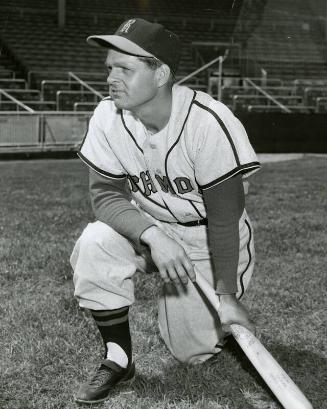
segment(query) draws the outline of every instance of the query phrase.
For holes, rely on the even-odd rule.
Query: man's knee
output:
[[[79,299],[80,305],[85,308],[98,309],[103,309],[119,308],[121,303],[133,303],[133,284],[131,278],[135,272],[134,255],[134,251],[128,240],[102,222],[96,222],[88,224],[77,241],[73,250],[71,258],[71,264],[74,271],[73,280],[75,288],[75,296]]]
[[[206,361],[214,356],[221,351],[218,350],[217,352],[207,352],[191,354],[186,351],[172,351],[173,356],[180,362],[189,365],[197,365],[202,363]]]
[[[197,343],[191,342],[185,344],[182,337],[178,340],[174,342],[168,334],[166,326],[162,324],[159,319],[159,327],[161,335],[166,345],[175,359],[184,364],[193,365],[200,364],[211,358],[217,354],[221,351],[223,342],[217,342],[215,346],[213,347],[204,344],[198,345]]]
[[[114,230],[104,223],[97,221],[87,225],[78,239],[75,245],[70,258],[71,265],[74,271],[74,278],[76,281],[78,277],[80,280],[85,274],[88,275],[90,269],[94,270],[99,264],[99,260],[109,259],[111,256],[112,249],[117,241],[117,236],[120,236]]]
[[[118,235],[113,229],[104,223],[99,221],[93,223],[89,223],[83,231],[81,235],[78,240],[79,246],[85,251],[92,251],[95,245],[97,248],[100,244],[102,246],[106,244],[107,245],[114,241],[114,237]]]

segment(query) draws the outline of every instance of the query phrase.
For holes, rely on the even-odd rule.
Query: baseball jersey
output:
[[[95,110],[89,124],[89,128],[79,151],[79,157],[94,170],[105,177],[116,179],[128,179],[133,200],[145,211],[159,220],[169,222],[187,222],[206,217],[202,191],[220,183],[240,172],[245,178],[259,169],[260,165],[242,124],[225,105],[213,99],[210,95],[182,86],[174,85],[172,91],[172,109],[170,118],[164,129],[154,134],[150,134],[139,119],[129,111],[117,109],[113,101],[108,97],[101,101]]]

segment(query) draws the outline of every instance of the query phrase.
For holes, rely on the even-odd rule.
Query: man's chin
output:
[[[122,101],[120,101],[116,99],[113,100],[113,101],[116,107],[116,108],[121,109],[125,108],[124,107]]]
[[[128,104],[124,103],[125,102],[119,99],[114,99],[113,101],[117,109],[123,109],[127,110],[129,109]]]

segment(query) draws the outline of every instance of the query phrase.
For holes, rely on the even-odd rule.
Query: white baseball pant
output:
[[[133,276],[137,270],[144,272],[150,264],[148,259],[137,253],[131,242],[102,222],[97,221],[87,225],[82,234],[76,243],[71,256],[71,262],[74,272],[75,295],[79,301],[79,305],[84,308],[98,310],[110,310],[132,305],[134,301],[134,295]],[[221,350],[224,341],[218,319],[216,314],[194,284],[189,281],[188,286],[163,285],[162,292],[159,301],[159,310],[158,317],[160,333],[168,348],[176,359],[182,362],[196,364],[204,361]],[[173,223],[163,223],[153,219],[157,226],[182,245],[195,267],[214,288],[214,280],[208,247],[206,226],[187,227]],[[238,296],[242,295],[246,289],[252,276],[255,256],[254,251],[253,231],[248,217],[245,210],[239,222],[240,230],[240,249],[238,271]],[[157,272],[158,280],[162,280]]]

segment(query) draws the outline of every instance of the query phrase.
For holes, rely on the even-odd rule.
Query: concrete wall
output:
[[[262,153],[266,152],[273,153],[285,153],[296,152],[303,153],[307,152],[314,153],[327,153],[327,114],[295,114],[273,113],[236,113],[236,116],[241,120],[247,131],[251,142],[258,153]]]

